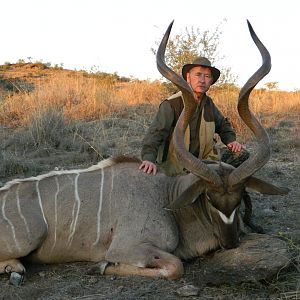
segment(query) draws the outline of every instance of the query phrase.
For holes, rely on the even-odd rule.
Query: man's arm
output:
[[[223,116],[223,115],[214,104],[214,113],[216,128],[216,133],[218,133],[223,143],[227,146],[229,150],[235,153],[239,153],[245,147],[236,141],[236,134],[229,120]]]
[[[153,121],[149,127],[147,132],[143,140],[143,144],[141,152],[142,163],[140,166],[141,170],[147,173],[151,173],[155,174],[157,170],[155,164],[158,152],[159,146],[163,144],[168,137],[170,133],[174,118],[174,112],[171,106],[167,101],[163,101],[160,105],[157,113]]]

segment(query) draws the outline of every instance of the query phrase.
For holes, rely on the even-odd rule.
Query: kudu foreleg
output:
[[[176,279],[182,276],[184,270],[181,260],[177,257],[152,245],[146,244],[136,246],[132,249],[124,253],[119,248],[117,252],[112,251],[106,258],[109,262],[121,262],[116,264],[114,263],[107,265],[104,272],[105,275],[112,275],[112,274],[125,276],[130,275],[135,275],[158,278],[171,279]]]
[[[176,279],[181,277],[183,273],[183,266],[181,262],[175,255],[171,261],[170,258],[166,259],[159,257],[156,258],[156,264],[150,267],[138,267],[133,265],[123,264],[124,263],[108,265],[103,273],[106,275],[118,275],[122,276],[135,275],[156,278],[162,278],[171,280]]]
[[[124,264],[110,265],[107,266],[104,273],[106,275],[118,275],[123,276],[134,275],[147,277],[158,278],[170,279],[170,280],[179,278],[183,275],[183,270],[182,263],[176,262],[177,263],[164,261],[160,267],[153,267],[149,268],[145,267],[138,267],[131,265]]]

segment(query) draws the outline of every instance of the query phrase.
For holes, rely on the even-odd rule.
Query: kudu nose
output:
[[[236,248],[238,247],[240,243],[240,239],[238,238],[233,238],[235,239],[220,240],[220,246],[221,248],[226,250]]]

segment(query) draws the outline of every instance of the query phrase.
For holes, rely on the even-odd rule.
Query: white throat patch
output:
[[[220,211],[218,209],[218,212],[222,220],[225,224],[232,224],[233,222],[236,210],[236,208],[235,208],[229,218],[224,214]]]

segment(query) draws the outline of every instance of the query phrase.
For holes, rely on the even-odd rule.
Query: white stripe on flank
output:
[[[222,220],[225,224],[232,224],[233,222],[236,210],[236,207],[231,214],[229,218],[224,214],[220,211],[218,209],[218,212]]]
[[[112,218],[111,219],[112,204],[112,200],[111,202],[112,197],[112,193],[114,186],[114,167],[112,166],[110,170],[111,172],[111,184],[109,198],[109,222],[110,222]]]
[[[99,241],[100,239],[100,228],[101,214],[103,198],[103,194],[104,176],[104,171],[105,170],[101,169],[101,181],[100,190],[99,205],[97,215],[97,236],[95,242],[93,244],[94,247]]]
[[[18,184],[16,191],[17,205],[19,214],[25,225],[28,237],[30,240],[30,232],[27,221],[21,211],[20,202],[19,194],[19,190],[20,184]]]
[[[5,221],[7,221],[11,228],[12,233],[15,244],[19,252],[21,252],[21,249],[18,242],[16,238],[16,234],[15,229],[13,223],[9,220],[5,214],[5,206],[7,195],[7,194],[3,197],[2,210],[2,214]]]
[[[55,177],[55,180],[57,189],[55,194],[54,203],[54,226],[54,241],[52,246],[51,251],[52,252],[56,245],[57,237],[57,222],[58,218],[57,213],[57,199],[59,192],[59,186],[58,177]]]
[[[39,187],[39,181],[36,181],[36,189],[39,203],[40,207],[43,217],[45,223],[47,227],[47,231],[48,229],[48,224],[44,213],[41,197]]]
[[[78,219],[78,217],[80,209],[80,199],[78,191],[78,179],[80,175],[80,173],[77,173],[74,184],[74,191],[75,201],[73,206],[72,217],[72,221],[70,227],[70,234],[68,240],[68,247],[70,247],[73,240],[73,239],[75,232]],[[76,215],[75,212],[75,208],[76,210]]]
[[[85,169],[68,170],[58,171],[52,171],[48,173],[36,176],[37,177],[32,177],[20,179],[15,179],[6,183],[3,187],[0,188],[1,192],[3,190],[7,190],[12,186],[21,182],[28,182],[39,181],[43,179],[51,177],[60,175],[71,174],[84,173],[101,169],[111,166],[115,164],[114,160],[111,158],[106,159],[101,161],[97,164]]]

